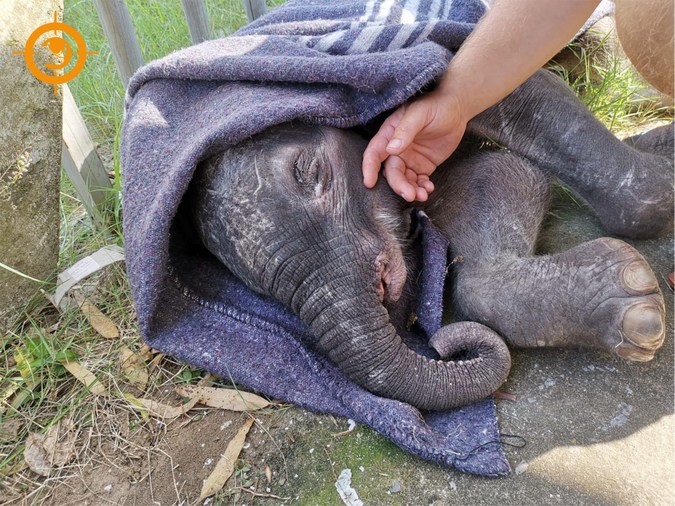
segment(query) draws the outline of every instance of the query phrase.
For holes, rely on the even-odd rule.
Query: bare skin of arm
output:
[[[436,89],[417,100],[400,108],[387,118],[364,152],[362,167],[365,187],[374,187],[383,161],[383,171],[390,187],[407,201],[425,201],[434,188],[429,178],[436,168],[454,152],[464,134],[468,121],[506,96],[528,78],[569,42],[597,6],[600,0],[523,0],[517,1],[497,0],[452,60]]]

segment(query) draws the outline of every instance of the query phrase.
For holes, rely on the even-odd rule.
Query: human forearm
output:
[[[453,59],[438,88],[438,95],[451,97],[460,103],[463,117],[466,121],[498,102],[535,72],[571,40],[599,3],[599,0],[497,0]]]
[[[572,38],[592,13],[600,0],[497,0],[451,62],[439,85],[435,90],[400,108],[387,118],[364,152],[362,168],[365,186],[374,187],[382,164],[387,181],[393,190],[407,200],[425,200],[434,187],[429,178],[435,170],[457,147],[470,119],[498,102],[526,80]]]

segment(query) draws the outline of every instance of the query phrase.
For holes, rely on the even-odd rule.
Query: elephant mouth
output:
[[[375,262],[376,266],[376,272],[375,289],[380,301],[384,303],[389,303],[396,302],[400,297],[406,282],[407,272],[403,256],[399,247],[389,247],[378,255]]]

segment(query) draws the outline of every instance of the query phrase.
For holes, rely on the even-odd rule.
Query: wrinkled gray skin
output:
[[[587,347],[613,352],[628,360],[649,361],[664,340],[664,305],[654,273],[636,250],[618,239],[601,238],[552,256],[532,256],[548,200],[548,176],[556,176],[577,191],[596,211],[609,233],[644,239],[666,233],[672,228],[673,202],[672,128],[654,131],[629,145],[619,141],[593,118],[562,81],[542,70],[504,101],[477,117],[470,126],[473,132],[507,146],[510,151],[480,151],[468,145],[434,173],[435,192],[421,208],[450,240],[452,255],[464,257],[453,269],[456,309],[465,321],[443,327],[430,341],[443,360],[428,359],[411,350],[400,337],[411,300],[401,296],[419,268],[409,246],[411,207],[396,197],[383,180],[371,191],[363,187],[360,166],[366,140],[351,131],[289,124],[273,128],[202,164],[192,185],[190,203],[194,222],[204,245],[252,289],[281,301],[297,313],[316,337],[314,345],[354,381],[378,395],[398,399],[424,409],[444,409],[469,403],[494,392],[507,377],[511,361],[504,341],[513,346]]]

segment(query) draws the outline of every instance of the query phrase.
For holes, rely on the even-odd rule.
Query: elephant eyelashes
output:
[[[315,197],[320,197],[330,188],[331,176],[330,166],[325,158],[320,153],[310,154],[303,151],[294,164],[294,177],[304,192],[309,195]]]

